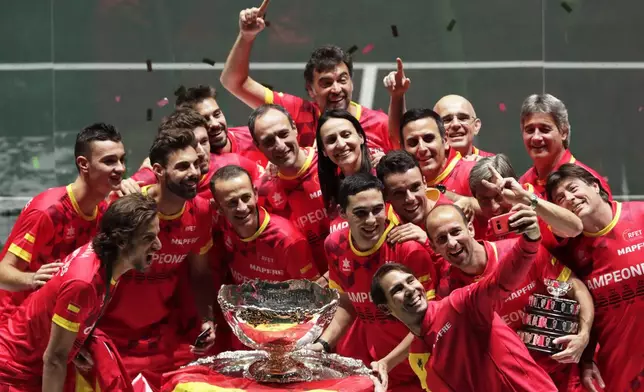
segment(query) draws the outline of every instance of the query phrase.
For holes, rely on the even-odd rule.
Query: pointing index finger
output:
[[[402,60],[399,58],[396,59],[397,65],[397,72],[398,74],[402,74],[404,73],[403,64]]]
[[[263,0],[258,12],[258,16],[262,17],[265,15],[266,11],[267,8],[270,2],[270,0]]]

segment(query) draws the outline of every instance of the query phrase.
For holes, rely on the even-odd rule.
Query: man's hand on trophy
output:
[[[200,356],[204,355],[213,347],[215,340],[215,329],[216,327],[213,321],[207,320],[203,322],[201,330],[202,331],[195,341],[194,345],[190,346],[191,352],[196,355]]]
[[[556,344],[564,344],[565,348],[564,350],[552,356],[553,359],[563,363],[578,363],[589,341],[589,336],[585,334],[577,334],[575,335],[568,335],[557,338],[553,341]]]
[[[371,362],[371,367],[375,375],[379,381],[380,386],[386,391],[388,386],[388,364],[383,359],[379,361],[375,361]]]
[[[601,388],[605,388],[605,384],[597,367],[594,362],[590,361],[591,362],[580,362],[580,373],[581,383],[586,391],[593,392],[598,392],[597,388],[594,387],[597,385]]]

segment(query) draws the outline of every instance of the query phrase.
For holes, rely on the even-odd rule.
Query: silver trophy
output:
[[[307,280],[292,280],[276,283],[255,280],[241,285],[224,285],[219,292],[218,300],[225,318],[240,341],[256,351],[239,351],[222,353],[214,357],[204,358],[189,365],[207,365],[219,373],[235,377],[243,377],[262,382],[284,383],[339,378],[355,375],[369,375],[370,371],[359,361],[332,354],[320,353],[304,350],[305,346],[316,341],[331,321],[338,305],[339,297],[337,290],[322,287]]]
[[[550,296],[537,294],[531,295],[522,320],[524,325],[523,329],[518,332],[519,336],[529,349],[550,354],[554,354],[563,350],[563,344],[555,344],[554,340],[558,337],[577,333],[579,325],[579,302],[569,299],[563,298],[572,287],[570,283],[551,279],[543,279],[546,289]]]

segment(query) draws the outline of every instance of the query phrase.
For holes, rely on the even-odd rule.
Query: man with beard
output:
[[[634,391],[644,385],[644,341],[642,337],[641,326],[644,319],[644,297],[641,292],[644,285],[644,203],[638,201],[622,202],[611,201],[607,191],[595,174],[578,165],[569,163],[562,165],[550,175],[546,186],[547,196],[557,204],[576,214],[583,223],[583,234],[569,241],[565,249],[566,259],[571,267],[586,284],[592,296],[595,306],[595,321],[591,341],[581,362],[582,382],[587,389],[593,391],[592,378],[596,378],[603,389],[601,378],[605,379],[605,391]],[[593,363],[593,356],[597,342],[599,346],[597,353],[597,366]]]
[[[367,173],[359,173],[343,179],[338,197],[343,217],[349,222],[349,227],[330,234],[325,241],[325,249],[329,265],[329,287],[337,289],[340,293],[340,303],[331,323],[311,349],[329,351],[336,346],[351,325],[351,339],[343,341],[336,350],[339,354],[359,359],[368,364],[388,356],[410,332],[405,326],[376,307],[370,296],[371,279],[378,268],[386,263],[400,263],[409,267],[419,279],[427,291],[427,299],[433,299],[434,272],[429,253],[416,240],[391,244],[385,240],[394,227],[394,223],[388,222],[382,193],[383,185],[376,177]],[[411,391],[422,390],[409,365],[403,363],[390,370],[389,390]]]
[[[253,109],[265,103],[281,105],[291,114],[298,130],[298,140],[301,146],[314,146],[318,117],[327,110],[334,109],[348,110],[361,124],[367,136],[367,142],[371,156],[384,154],[391,149],[387,128],[387,116],[383,113],[369,109],[351,101],[353,90],[353,63],[350,54],[333,45],[322,46],[313,52],[304,70],[306,92],[313,101],[308,101],[288,94],[275,92],[249,77],[248,70],[251,49],[256,37],[265,27],[264,17],[268,1],[264,1],[260,8],[251,8],[241,11],[239,21],[240,33],[229,55],[220,78],[222,85],[234,95]]]
[[[258,147],[278,170],[277,174],[265,173],[258,185],[259,203],[270,213],[278,215],[290,220],[294,224],[305,234],[311,248],[318,272],[324,274],[329,270],[324,250],[324,240],[329,233],[330,224],[321,194],[317,165],[317,152],[313,147],[301,148],[297,140],[297,129],[289,113],[281,106],[266,103],[254,110],[249,119],[249,128]]]
[[[189,88],[184,92],[178,94],[175,105],[178,110],[185,109],[191,109],[197,112],[206,118],[207,124],[207,131],[210,144],[210,151],[212,154],[219,155],[231,153],[239,155],[249,160],[254,162],[262,168],[266,166],[267,160],[265,156],[259,151],[254,143],[247,127],[228,127],[226,118],[222,110],[216,100],[217,92],[213,86],[199,85],[198,86]]]
[[[75,146],[75,161],[79,174],[75,181],[67,186],[48,189],[29,201],[18,218],[7,241],[0,257],[0,308],[0,312],[8,312],[23,301],[30,293],[44,285],[60,267],[63,259],[74,250],[88,242],[96,232],[101,212],[105,207],[104,200],[109,193],[119,188],[125,168],[125,152],[120,133],[113,126],[102,123],[96,123],[85,128],[77,135]]]
[[[571,153],[569,149],[570,139],[570,126],[566,107],[562,101],[549,94],[533,94],[525,99],[521,109],[521,126],[524,145],[534,165],[524,173],[518,181],[522,184],[527,184],[538,195],[543,198],[547,198],[546,187],[546,181],[550,173],[554,172],[563,164],[572,163],[582,167],[596,177],[608,195],[612,199],[611,191],[605,179],[591,168],[578,161]]]
[[[77,249],[64,260],[62,268],[54,276],[50,282],[25,300],[9,318],[5,318],[0,324],[0,384],[0,391],[14,392],[47,391],[57,392],[75,390],[74,366],[67,366],[82,349],[94,329],[95,324],[117,288],[120,277],[131,269],[141,271],[147,268],[152,254],[159,249],[159,221],[154,200],[140,195],[129,195],[115,202],[109,207],[102,218],[98,232],[91,242]]]
[[[252,174],[254,180],[258,179],[263,169],[254,162],[241,155],[233,153],[225,153],[217,154],[211,153],[210,142],[207,129],[209,125],[205,117],[192,109],[187,108],[174,111],[170,116],[164,118],[159,128],[159,132],[171,129],[187,129],[193,132],[197,141],[198,166],[201,174],[197,189],[198,195],[207,199],[213,198],[209,186],[210,180],[215,171],[224,166],[232,164],[242,166]],[[122,194],[127,194],[140,191],[140,186],[155,184],[158,180],[147,157],[141,168],[128,179],[123,181],[121,188]]]
[[[436,103],[433,110],[442,118],[446,131],[446,136],[450,146],[457,151],[464,157],[472,156],[477,158],[495,155],[481,150],[473,145],[474,137],[478,135],[481,127],[481,121],[477,116],[471,103],[463,97],[458,95],[446,95]],[[401,142],[398,132],[401,117],[405,111],[405,94],[411,85],[411,80],[405,77],[402,60],[397,57],[397,70],[389,73],[383,80],[384,85],[390,95],[389,118],[389,134],[393,146],[399,146]]]
[[[123,358],[123,363],[133,379],[141,372],[152,386],[160,387],[161,374],[193,360],[195,354],[203,354],[214,342],[214,329],[210,308],[214,299],[209,290],[211,283],[207,253],[212,245],[211,231],[212,219],[209,200],[196,196],[199,177],[197,145],[193,132],[183,129],[162,131],[154,141],[149,156],[159,183],[142,188],[142,193],[151,197],[157,202],[160,222],[160,233],[161,249],[153,254],[147,272],[130,272],[122,277],[118,289],[98,327],[111,338]],[[210,329],[206,347],[189,347],[200,332]],[[195,295],[189,291],[189,275]],[[191,304],[196,301],[196,310]],[[198,312],[201,318],[195,321]]]

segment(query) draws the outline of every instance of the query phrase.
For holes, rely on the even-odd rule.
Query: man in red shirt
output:
[[[372,155],[385,153],[391,149],[387,128],[388,124],[387,116],[383,113],[366,108],[351,100],[353,92],[353,63],[350,55],[337,46],[329,45],[320,47],[313,52],[304,70],[306,90],[312,101],[307,101],[292,95],[275,92],[252,79],[248,74],[248,67],[251,49],[256,37],[265,27],[265,7],[246,9],[240,12],[239,26],[240,33],[230,52],[220,79],[226,89],[252,108],[256,108],[264,103],[281,105],[289,111],[298,129],[298,139],[301,146],[314,146],[318,120],[321,114],[330,109],[340,109],[347,110],[359,120],[367,136],[367,145]]]
[[[216,91],[214,87],[203,85],[189,88],[184,92],[178,95],[176,102],[177,109],[189,108],[196,111],[206,118],[208,126],[207,128],[211,151],[214,154],[232,153],[240,155],[256,163],[262,167],[266,166],[267,160],[265,156],[259,151],[254,143],[247,127],[228,127],[225,115],[216,100]]]
[[[573,163],[585,169],[598,179],[610,198],[612,198],[611,191],[605,179],[591,168],[578,161],[571,153],[569,149],[570,135],[570,127],[567,110],[563,102],[550,94],[533,94],[524,100],[521,111],[521,125],[524,145],[534,165],[524,173],[518,181],[522,184],[530,184],[536,194],[543,198],[547,197],[545,186],[549,174],[557,170],[562,164]]]
[[[492,391],[556,391],[556,388],[546,373],[534,362],[525,346],[514,332],[503,321],[495,311],[512,292],[518,288],[534,262],[540,242],[539,228],[535,215],[524,214],[520,219],[524,234],[517,240],[492,274],[469,286],[455,291],[441,301],[427,301],[425,289],[409,268],[395,264],[389,264],[382,267],[375,273],[371,288],[371,295],[376,305],[386,307],[392,314],[406,325],[416,337],[412,344],[409,355],[409,362],[420,380],[423,389],[429,391],[472,391],[482,388]],[[452,234],[466,229],[467,221],[458,206],[444,205],[435,208],[429,213],[427,225],[434,246],[453,243]],[[460,248],[453,256],[464,260],[472,256],[473,249]],[[446,226],[460,223],[460,228]]]
[[[259,203],[269,213],[287,218],[304,233],[311,248],[318,272],[324,274],[329,270],[324,250],[324,241],[328,234],[330,224],[322,197],[318,176],[316,148],[301,148],[297,140],[297,130],[291,116],[283,107],[276,105],[263,105],[254,110],[249,119],[249,128],[258,146],[278,171],[276,175],[268,172],[264,174],[258,186]]]
[[[474,137],[479,133],[481,126],[481,121],[477,116],[471,103],[463,97],[456,95],[448,95],[441,98],[436,104],[433,109],[443,120],[446,131],[446,136],[450,146],[460,153],[464,157],[483,157],[495,155],[481,150],[473,145]],[[405,110],[405,95],[411,84],[411,80],[405,77],[402,60],[397,57],[397,70],[389,73],[383,80],[384,85],[390,95],[389,118],[389,134],[393,146],[399,147],[401,142],[399,132],[401,118]]]
[[[295,226],[288,220],[279,216],[270,214],[264,208],[257,206],[257,193],[251,182],[249,174],[242,167],[231,165],[218,170],[212,178],[211,187],[215,203],[220,215],[224,217],[219,223],[223,234],[219,239],[226,251],[223,257],[224,263],[230,270],[235,283],[239,284],[256,279],[271,281],[282,281],[292,279],[304,279],[315,280],[320,278],[308,241]]]
[[[208,307],[213,303],[214,297],[208,289],[211,283],[207,253],[212,245],[211,231],[212,221],[210,201],[196,196],[199,178],[198,161],[196,150],[197,143],[193,133],[184,129],[162,131],[154,141],[150,151],[150,159],[159,183],[142,188],[142,193],[151,197],[157,202],[161,229],[159,237],[162,245],[161,249],[153,254],[150,267],[145,273],[133,271],[123,276],[119,288],[98,327],[113,340],[123,358],[123,362],[133,379],[141,372],[153,386],[160,387],[161,374],[194,360],[193,353],[200,354],[206,350],[189,349],[199,332],[209,329],[214,330]],[[187,288],[189,271],[195,296]],[[208,345],[214,341],[213,333],[208,338]],[[197,310],[191,305],[196,302]]]
[[[408,334],[407,328],[389,315],[376,308],[370,296],[371,279],[378,267],[387,263],[401,263],[411,268],[427,290],[427,299],[433,299],[434,272],[429,253],[422,245],[415,241],[391,244],[385,240],[395,224],[387,220],[382,192],[384,186],[378,179],[367,173],[360,173],[347,177],[341,184],[338,199],[343,216],[349,222],[349,227],[330,234],[325,241],[325,249],[329,263],[329,287],[338,289],[341,294],[340,303],[333,320],[316,343],[310,348],[320,350],[328,350],[335,347],[338,354],[360,359],[368,364],[385,358]],[[421,390],[411,369],[406,363],[391,369],[390,390],[404,391]],[[343,340],[341,345],[336,345],[351,325],[351,339]]]
[[[546,187],[548,197],[559,205],[575,213],[582,221],[584,229],[583,234],[569,241],[566,247],[567,260],[572,269],[586,284],[593,298],[595,306],[595,320],[591,342],[581,363],[582,382],[590,391],[592,379],[597,374],[592,361],[596,343],[600,344],[596,362],[601,374],[599,385],[603,388],[601,377],[605,380],[605,391],[638,390],[644,383],[644,342],[640,328],[644,319],[644,299],[641,295],[644,281],[644,202],[617,202],[609,200],[609,194],[595,175],[582,167],[574,164],[564,164],[549,176]]]
[[[198,185],[198,195],[209,200],[212,196],[209,185],[215,171],[224,166],[233,164],[244,167],[252,175],[254,180],[258,179],[263,171],[263,167],[241,155],[234,153],[211,153],[210,143],[207,129],[209,124],[204,117],[192,109],[182,109],[174,112],[163,120],[159,128],[159,132],[169,129],[185,129],[192,130],[197,141],[198,165],[201,175]],[[124,194],[140,191],[140,186],[149,185],[157,183],[157,178],[147,157],[141,168],[128,179],[123,182],[121,187]]]
[[[67,367],[83,349],[86,340],[94,330],[94,326],[114,292],[120,277],[130,269],[143,270],[149,266],[152,254],[159,249],[159,221],[156,215],[156,204],[149,198],[138,195],[130,195],[112,204],[103,216],[98,233],[91,242],[79,248],[66,257],[61,268],[47,284],[26,299],[9,318],[2,319],[0,327],[0,391],[22,392],[74,390],[75,379],[73,369]]]
[[[112,125],[97,123],[84,128],[77,136],[75,146],[75,160],[79,175],[73,183],[63,187],[51,188],[41,193],[29,201],[18,218],[0,256],[0,312],[5,312],[20,304],[29,293],[45,284],[60,267],[60,263],[68,254],[89,241],[96,232],[101,209],[105,208],[103,201],[109,193],[119,188],[125,168],[125,151],[120,134]]]

